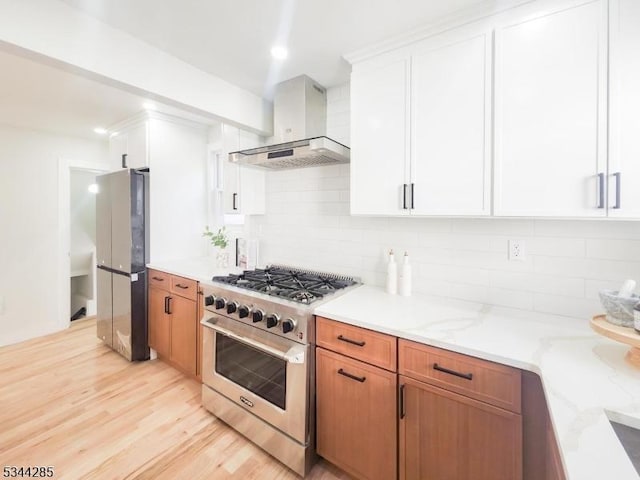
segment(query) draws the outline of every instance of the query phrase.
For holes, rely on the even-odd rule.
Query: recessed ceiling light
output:
[[[93,194],[97,194],[99,192],[99,188],[98,184],[94,183],[88,186],[88,191]]]
[[[271,48],[271,53],[272,57],[278,60],[283,60],[287,58],[288,56],[288,51],[286,47],[282,46],[275,46]]]
[[[149,102],[145,102],[144,104],[143,102],[143,108],[147,110],[156,110],[156,105],[153,103]]]
[[[108,130],[104,128],[100,127],[97,127],[93,129],[96,134],[104,135],[109,132],[108,131]]]

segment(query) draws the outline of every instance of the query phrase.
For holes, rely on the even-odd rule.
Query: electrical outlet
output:
[[[509,240],[508,245],[509,247],[508,252],[508,256],[510,261],[525,261],[525,242],[522,240]]]

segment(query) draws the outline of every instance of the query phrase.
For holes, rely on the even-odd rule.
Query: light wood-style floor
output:
[[[295,479],[299,477],[205,410],[200,404],[200,385],[158,360],[131,364],[104,346],[95,336],[95,320],[77,321],[66,331],[14,345],[0,348],[0,475],[4,466],[54,466],[56,479],[80,480],[84,479]],[[309,479],[347,479],[347,475],[322,460],[308,475]]]

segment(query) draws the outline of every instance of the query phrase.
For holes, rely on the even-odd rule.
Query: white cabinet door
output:
[[[109,139],[110,163],[111,170],[118,170],[122,168],[122,155],[126,153],[126,164],[128,168],[140,168],[149,166],[150,151],[149,146],[149,124],[147,120],[130,126]]]
[[[385,63],[363,67],[357,66],[351,78],[351,214],[400,215],[409,213],[408,206],[403,200],[403,192],[408,182],[408,58],[394,58]]]
[[[114,171],[122,169],[122,155],[127,153],[127,134],[121,132],[116,135],[109,138],[109,157],[110,169]]]
[[[490,172],[491,70],[491,33],[487,32],[461,40],[448,37],[448,42],[436,46],[432,40],[424,46],[424,50],[412,55],[411,109],[412,115],[411,181],[413,186],[413,215],[490,215],[491,183]]]
[[[223,125],[223,148],[224,154],[222,159],[223,163],[223,210],[225,214],[239,214],[252,215],[265,213],[265,190],[266,176],[263,170],[236,165],[228,161],[227,153],[243,149],[249,149],[259,146],[260,136],[242,131],[233,126]]]
[[[147,120],[134,126],[127,130],[127,164],[129,168],[140,168],[149,166],[149,124]]]
[[[494,214],[506,216],[536,216],[579,217],[604,216],[607,211],[600,198],[598,174],[605,174],[606,150],[606,12],[600,0],[559,11],[546,13],[533,18],[517,19],[496,29],[495,64],[495,141]]]
[[[613,0],[611,4],[610,87],[610,124],[609,189],[609,215],[613,217],[640,218],[640,139],[640,0]]]

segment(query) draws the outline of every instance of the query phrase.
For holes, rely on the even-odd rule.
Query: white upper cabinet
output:
[[[411,45],[403,49],[354,66],[352,77],[351,214],[402,215],[486,215],[490,213],[490,153],[491,37],[490,31],[470,33],[466,30],[459,29]]]
[[[640,143],[640,0],[611,0],[610,47],[610,150],[608,176],[609,193],[608,197],[609,215],[613,217],[627,217],[640,218]]]
[[[606,215],[606,166],[607,64],[606,5],[600,0],[560,10],[518,17],[517,13],[495,31],[495,103],[494,214],[505,216],[593,217]]]
[[[409,62],[407,57],[388,56],[380,58],[369,64],[354,68],[351,79],[351,214],[400,215],[409,213],[407,199],[403,194],[407,187],[407,174],[409,167],[408,144],[408,74]]]
[[[491,109],[491,31],[473,34],[470,38],[462,38],[458,32],[452,37],[443,35],[423,43],[411,57],[411,161],[412,215],[490,215],[491,187],[491,140],[490,133]]]
[[[110,162],[110,166],[112,170],[117,170],[122,168],[122,155],[126,153],[126,164],[128,168],[141,168],[149,166],[149,121],[145,119],[129,125],[123,128],[115,135],[109,138]]]
[[[223,213],[228,214],[243,214],[248,215],[265,213],[265,189],[266,177],[264,171],[235,164],[228,161],[228,153],[234,151],[253,148],[259,146],[259,136],[240,130],[234,126],[222,125],[222,161],[223,189],[222,193],[223,205]]]

